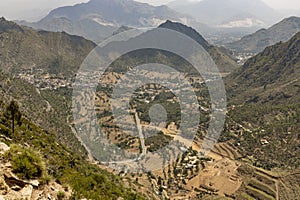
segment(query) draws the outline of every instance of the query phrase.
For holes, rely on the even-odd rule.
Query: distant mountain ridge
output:
[[[208,0],[198,1],[184,2],[180,0],[176,0],[168,4],[173,9],[183,13],[188,14],[194,17],[199,21],[203,23],[207,24],[211,26],[232,28],[243,27],[261,27],[265,25],[271,24],[278,20],[279,14],[274,10],[260,0]]]
[[[193,20],[191,17],[174,11],[166,6],[152,6],[148,4],[138,2],[131,0],[91,0],[86,3],[77,4],[73,6],[67,6],[58,8],[53,10],[45,17],[38,22],[34,23],[19,22],[23,25],[32,27],[36,29],[41,29],[51,31],[65,31],[71,34],[79,35],[92,40],[97,43],[110,36],[121,26],[138,27],[155,27],[169,19],[175,21],[186,23],[189,21]]]
[[[268,46],[269,46],[281,41],[284,42],[291,38],[293,35],[300,31],[300,17],[289,17],[267,29],[261,29],[258,31],[250,35],[245,36],[240,40],[227,45],[227,47],[233,50],[238,51],[246,52],[257,53],[263,50]]]
[[[68,6],[55,9],[49,13],[50,14],[40,21],[41,23],[45,20],[53,18],[59,18],[64,17],[72,21],[77,21],[83,19],[91,19],[95,21],[102,20],[103,24],[119,26],[125,25],[132,26],[156,26],[160,24],[158,23],[167,20],[165,19],[176,20],[180,20],[180,18],[184,18],[185,16],[176,12],[172,10],[166,6],[159,6],[155,7],[145,3],[142,3],[131,0],[91,0],[87,3],[84,3],[73,6]]]

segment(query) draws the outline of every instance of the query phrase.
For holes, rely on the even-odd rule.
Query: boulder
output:
[[[29,182],[25,181],[26,182],[31,185],[32,185],[32,186],[37,188],[40,184],[41,183],[37,180],[32,180],[28,181]]]
[[[0,142],[0,154],[3,154],[10,149],[9,146],[4,143]]]
[[[22,188],[26,186],[24,185],[30,185],[37,188],[39,185],[40,184],[38,180],[25,180],[19,179],[16,175],[9,171],[5,171],[4,173],[5,181],[11,186],[17,185],[18,186],[22,187]]]
[[[20,192],[23,200],[24,199],[31,199],[33,190],[33,186],[32,185],[29,185],[25,186]]]
[[[3,195],[5,195],[8,191],[9,188],[4,179],[0,176],[0,196]]]
[[[26,187],[24,186],[28,183],[26,183],[22,180],[21,180],[15,175],[11,172],[9,171],[4,171],[3,176],[4,174],[5,182],[11,187],[17,186],[21,188]]]

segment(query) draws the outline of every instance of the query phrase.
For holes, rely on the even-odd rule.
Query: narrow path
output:
[[[43,101],[45,101],[47,105],[46,112],[50,112],[52,108],[51,104],[46,100]]]
[[[135,119],[137,127],[138,133],[139,133],[139,137],[142,149],[142,152],[137,159],[129,159],[120,161],[116,161],[108,162],[108,164],[126,164],[128,166],[132,167],[133,169],[137,167],[138,167],[138,163],[135,163],[138,161],[142,159],[142,157],[146,156],[147,152],[147,150],[145,144],[145,139],[142,130],[142,128],[139,117],[138,118],[138,114],[135,110]]]
[[[48,102],[45,98],[44,101],[45,101],[47,105],[46,112],[50,112],[52,108],[51,104],[49,102],[49,100]],[[43,98],[39,89],[39,88],[36,87],[36,92]]]

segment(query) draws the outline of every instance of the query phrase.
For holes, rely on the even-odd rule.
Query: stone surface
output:
[[[7,147],[9,146],[4,143],[0,142],[0,154],[2,154],[10,149],[11,148]]]
[[[20,191],[22,188],[20,186],[16,185],[13,186],[9,189],[16,191]]]
[[[24,187],[20,192],[21,193],[22,199],[31,199],[32,194],[33,190],[33,186],[32,185],[28,185]]]
[[[19,178],[12,172],[11,163],[9,162],[4,163],[3,164],[4,160],[0,160],[0,200],[15,200],[19,199],[30,200],[30,199],[35,200],[52,200],[57,199],[57,194],[58,196],[59,191],[63,191],[66,194],[65,199],[69,199],[72,194],[72,190],[68,187],[67,189],[61,185],[53,181],[47,184],[40,187],[41,184],[39,180],[24,180]],[[1,144],[1,147],[6,147],[6,146]]]
[[[34,187],[38,187],[40,184],[41,183],[37,180],[31,180],[27,182]]]

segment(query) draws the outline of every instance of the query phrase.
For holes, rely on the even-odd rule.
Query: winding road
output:
[[[147,152],[146,149],[145,143],[145,139],[143,134],[142,132],[142,128],[140,123],[140,119],[139,119],[137,111],[135,111],[135,119],[139,135],[141,145],[142,149],[142,155],[141,153],[140,158],[141,156],[145,156]]]

